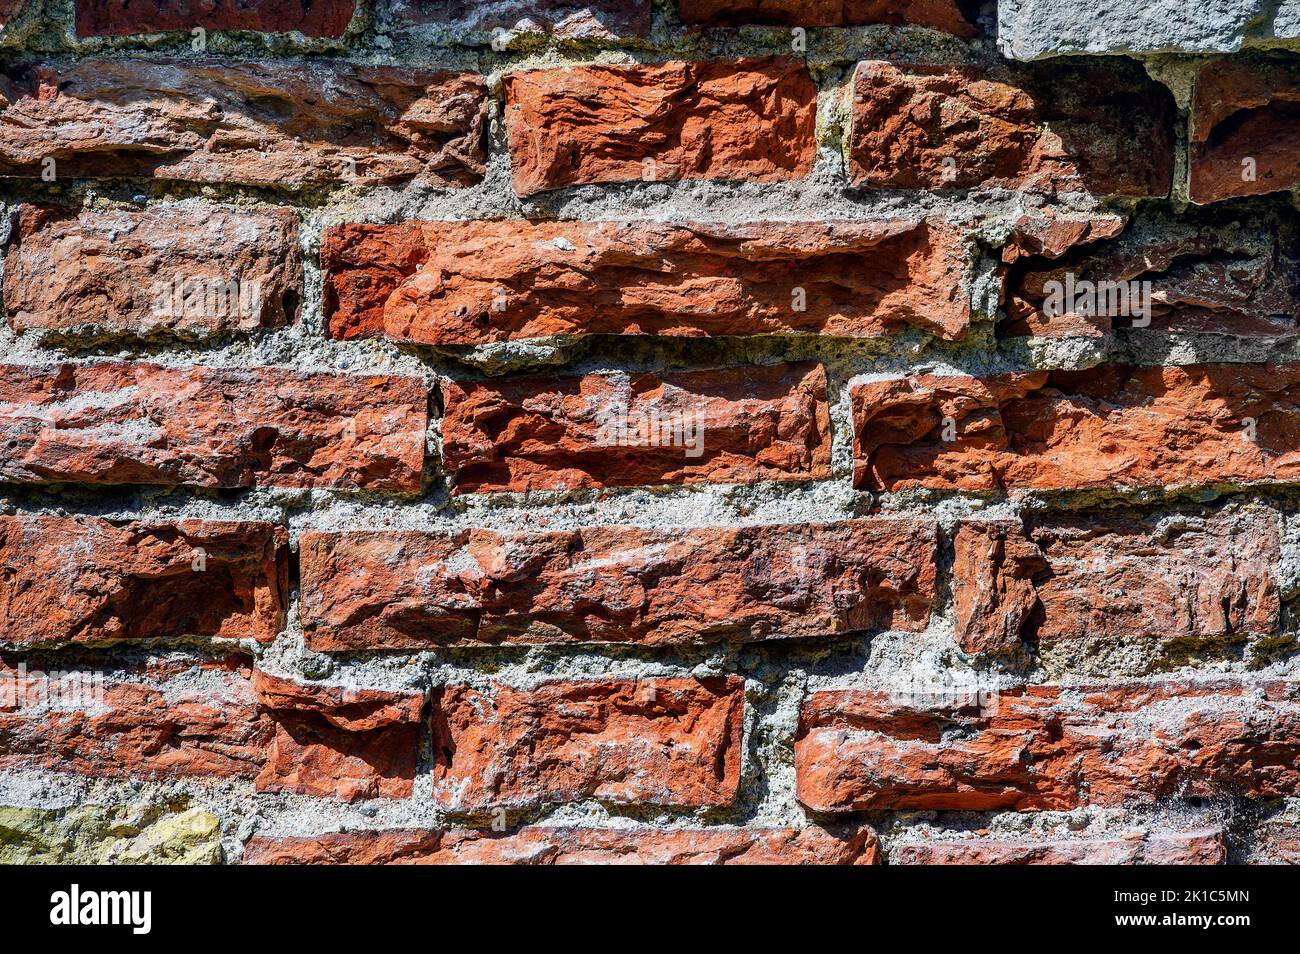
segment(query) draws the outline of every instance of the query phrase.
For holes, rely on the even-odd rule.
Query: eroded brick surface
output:
[[[744,60],[689,61],[643,66],[589,66],[520,71],[505,76],[505,120],[510,142],[514,188],[521,196],[568,186],[598,183],[716,179],[767,182],[802,179],[811,171],[816,149],[814,136],[816,89],[805,65],[791,58],[763,58]]]
[[[408,531],[308,533],[300,540],[303,616],[308,645],[317,650],[418,649],[440,646],[597,642],[672,645],[781,637],[809,637],[882,629],[924,629],[936,600],[937,527],[932,520],[879,519],[808,525],[652,530],[621,526],[533,533],[480,530],[449,534]]]
[[[966,701],[917,703],[909,697],[866,691],[830,691],[811,694],[804,702],[795,750],[798,798],[805,806],[824,813],[873,809],[984,810],[1062,810],[1083,806],[1151,805],[1168,798],[1228,796],[1282,797],[1295,789],[1300,740],[1300,696],[1294,683],[1223,681],[1137,683],[1090,687],[1035,686],[1002,694],[982,709]]]
[[[971,836],[962,838],[909,841],[893,846],[889,858],[890,864],[959,865],[1218,865],[1228,862],[1224,832],[1218,828],[1184,833],[1135,831],[1115,837],[1077,837],[1007,838]]]
[[[288,535],[283,529],[266,522],[182,521],[115,521],[86,517],[18,515],[0,517],[0,618],[5,620],[0,640],[19,647],[192,637],[272,641],[283,625],[288,598]]]
[[[364,798],[408,796],[411,792],[419,746],[422,695],[306,685],[252,670],[242,656],[223,660],[154,662],[117,671],[106,668],[37,669],[35,663],[0,661],[5,686],[0,701],[0,766],[8,770],[37,768],[118,779],[206,778],[252,781],[258,791],[299,793],[353,801]]]
[[[508,834],[497,835],[483,832],[441,832],[410,830],[349,832],[314,837],[255,838],[248,844],[245,863],[285,865],[355,864],[447,865],[451,864],[534,865],[867,865],[879,863],[879,850],[873,834],[866,828],[836,835],[823,829],[717,828],[706,830],[609,829],[531,826]]]
[[[52,207],[24,206],[20,211],[16,236],[5,260],[4,301],[10,324],[17,329],[38,329],[70,333],[100,329],[148,334],[166,331],[199,336],[282,326],[296,319],[302,295],[302,265],[298,245],[298,218],[293,212],[247,213],[220,209],[176,207],[145,211],[81,212],[75,215]]]
[[[525,378],[507,382],[443,383],[442,466],[453,476],[455,493],[544,490],[650,484],[751,483],[762,480],[808,480],[829,477],[831,439],[824,370],[820,364],[804,363],[669,374],[590,375],[580,378]]]
[[[1023,641],[1045,643],[1062,640],[1100,641],[1134,639],[1187,644],[1228,643],[1275,633],[1280,624],[1281,599],[1277,575],[1282,559],[1278,522],[1271,514],[1247,512],[1141,520],[1102,517],[1067,520],[964,522],[956,533],[953,589],[957,639],[968,653],[1013,649]]]
[[[524,690],[498,684],[484,691],[460,683],[445,687],[434,696],[434,801],[446,811],[471,813],[503,808],[528,808],[589,799],[616,804],[702,807],[731,805],[739,785],[743,715],[743,679],[727,678],[615,681],[549,682]]]
[[[481,179],[486,165],[486,84],[480,75],[323,61],[294,64],[133,57],[117,59],[84,59],[72,65],[14,66],[0,77],[0,176],[41,176],[52,159],[57,177],[144,177],[218,183],[284,184],[305,183],[394,183],[413,180],[444,186],[466,186]]]
[[[1069,248],[1043,249],[1035,256],[1023,258],[1008,278],[1007,318],[998,331],[1007,336],[1031,334],[1050,337],[1101,336],[1117,328],[1142,328],[1157,332],[1216,334],[1250,337],[1295,336],[1300,330],[1300,291],[1295,276],[1300,266],[1300,244],[1293,215],[1280,210],[1216,210],[1176,217],[1163,213],[1142,213],[1116,238],[1090,230],[1077,236]]]
[[[1139,367],[1104,365],[1081,371],[1030,372],[982,379],[923,375],[858,383],[852,390],[855,427],[855,484],[862,489],[958,489],[972,491],[1106,487],[1169,486],[1285,480],[1295,477],[1299,444],[1293,396],[1300,385],[1300,367],[1282,364],[1206,364],[1177,367]]]
[[[413,493],[420,489],[428,411],[426,391],[418,378],[308,374],[278,368],[230,369],[207,367],[171,368],[149,363],[99,362],[48,366],[0,364],[0,439],[9,451],[0,462],[0,480],[22,483],[59,481],[95,484],[184,484],[208,487],[317,486]]]
[[[962,283],[966,254],[960,231],[940,221],[887,220],[874,222],[758,223],[750,225],[485,221],[342,226],[327,231],[322,248],[332,335],[341,338],[381,335],[399,341],[444,345],[472,345],[498,341],[578,334],[656,335],[686,337],[808,333],[852,337],[875,337],[914,327],[954,340],[970,326],[971,301]]]
[[[889,189],[933,189],[1003,188],[1034,192],[1085,192],[1100,196],[1118,195],[1163,197],[1169,193],[1174,167],[1174,103],[1168,91],[1148,78],[1135,63],[1052,65],[1048,68],[1004,68],[989,72],[977,67],[904,65],[869,60],[858,65],[853,82],[852,127],[849,146],[850,178],[858,186]]]
[[[1300,154],[1292,145],[1290,131],[1300,96],[1300,60],[1293,58],[1244,57],[1207,63],[1196,77],[1191,108],[1190,149],[1190,197],[1194,202],[1209,203],[1240,196],[1257,195],[1289,189],[1300,183]]]

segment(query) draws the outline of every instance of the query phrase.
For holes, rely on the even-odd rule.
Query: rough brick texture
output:
[[[85,37],[123,35],[181,30],[188,32],[195,28],[214,30],[245,30],[267,32],[297,31],[308,37],[340,37],[354,16],[355,0],[180,0],[76,0],[75,16],[78,35]]]
[[[380,335],[399,341],[439,345],[466,345],[558,335],[609,334],[695,337],[807,333],[874,338],[913,326],[947,339],[960,337],[970,325],[971,301],[961,282],[966,253],[960,231],[940,221],[898,219],[868,222],[717,224],[450,222],[342,226],[327,231],[322,249],[331,332],[338,339]]]
[[[1063,246],[1020,257],[1008,278],[1007,317],[998,330],[1006,336],[1089,337],[1106,335],[1117,328],[1146,328],[1152,331],[1258,337],[1293,336],[1300,332],[1300,244],[1294,216],[1280,211],[1214,209],[1211,213],[1176,218],[1165,214],[1141,214],[1115,239],[1095,241],[1091,231],[1063,240]],[[1151,283],[1145,293],[1140,283]]]
[[[1106,365],[1083,371],[1032,372],[991,378],[920,376],[862,383],[853,388],[855,428],[855,484],[864,489],[944,488],[975,491],[1198,484],[1283,480],[1295,475],[1297,437],[1292,395],[1300,382],[1300,368],[1294,365],[1212,364],[1177,367],[1135,367]]]
[[[19,482],[60,481],[95,484],[183,484],[207,487],[334,487],[412,493],[420,489],[427,419],[427,396],[420,380],[396,377],[300,373],[282,369],[169,368],[147,363],[109,362],[48,366],[0,365],[0,441],[9,451],[0,464],[0,480]]]
[[[963,36],[973,36],[976,32],[973,15],[978,5],[964,0],[903,0],[899,2],[880,0],[748,0],[738,3],[731,0],[679,0],[680,15],[685,22],[715,25],[748,24],[774,24],[811,27],[883,24],[934,28]]]
[[[1061,523],[964,522],[956,532],[953,591],[957,638],[967,653],[1016,649],[1022,641],[1044,643],[1061,640],[1116,640],[1132,638],[1188,644],[1239,641],[1251,635],[1270,636],[1279,626],[1281,604],[1277,572],[1282,556],[1277,522],[1270,514],[1243,514],[1176,517],[1168,521],[1094,518]]]
[[[164,331],[204,335],[282,326],[295,319],[302,296],[302,266],[298,246],[298,216],[288,211],[269,214],[236,212],[207,208],[69,214],[55,208],[27,206],[20,211],[16,238],[5,259],[4,304],[12,327],[69,332],[108,330],[147,334]]]
[[[260,791],[327,796],[349,801],[379,797],[398,798],[410,795],[419,744],[422,695],[302,685],[250,670],[245,659],[235,658],[192,666],[187,663],[157,663],[119,673],[64,669],[56,706],[42,704],[52,691],[48,681],[22,663],[0,662],[5,688],[0,698],[0,765],[6,769],[42,767],[90,775],[135,779],[190,777],[248,780]],[[96,678],[103,682],[102,699],[90,694]]]
[[[169,523],[47,516],[0,516],[0,616],[7,621],[0,639],[14,646],[44,646],[67,643],[95,644],[126,640],[198,638],[250,639],[269,643],[283,626],[288,598],[288,536],[284,530],[264,522],[242,523],[192,520]]]
[[[1093,687],[1034,686],[998,697],[992,713],[961,704],[917,705],[910,698],[863,691],[833,691],[811,694],[803,707],[795,753],[799,801],[815,811],[831,813],[875,809],[993,810],[1064,810],[1087,804],[1102,806],[1149,805],[1163,799],[1230,793],[1277,799],[1295,790],[1300,742],[1300,695],[1294,683],[1221,681],[1199,683],[1140,683]]]
[[[1191,199],[1206,204],[1233,197],[1262,194],[1291,188],[1300,183],[1300,161],[1289,133],[1300,96],[1300,61],[1288,58],[1277,60],[1239,60],[1206,64],[1197,77],[1193,93],[1191,128]]]
[[[590,799],[613,804],[694,807],[726,806],[735,800],[739,782],[743,717],[743,680],[729,678],[554,682],[523,690],[499,685],[483,690],[460,684],[444,687],[434,698],[434,800],[438,807],[457,813],[485,812],[500,808],[529,808]]]
[[[306,534],[301,543],[303,620],[309,645],[316,650],[417,649],[439,646],[597,642],[661,645],[826,635],[881,629],[919,630],[925,627],[936,599],[937,529],[933,521],[881,519],[818,525],[767,526],[739,529],[643,530],[624,526],[532,533],[479,530],[453,534],[389,531]]]
[[[1086,192],[1098,195],[1165,197],[1170,189],[1174,165],[1173,99],[1166,89],[1150,80],[1134,64],[1053,66],[1050,73],[1029,68],[988,72],[979,68],[863,62],[853,78],[852,128],[849,146],[850,175],[854,185],[893,189],[1007,188],[1033,192]]]
[[[837,835],[822,829],[755,829],[725,828],[667,831],[645,828],[611,830],[532,826],[502,836],[478,831],[446,832],[411,830],[351,832],[315,837],[255,838],[247,845],[246,863],[269,865],[375,864],[445,865],[454,864],[531,865],[870,865],[879,863],[879,850],[873,834],[867,828]]]
[[[1185,833],[1135,831],[1111,838],[1081,838],[1077,837],[1017,838],[974,837],[907,842],[893,846],[888,860],[893,864],[958,865],[1215,865],[1227,863],[1227,853],[1222,830],[1204,830]]]
[[[11,67],[0,79],[0,175],[40,176],[51,159],[58,177],[144,177],[218,183],[373,183],[418,180],[440,185],[468,185],[481,179],[485,164],[486,90],[483,78],[470,74],[313,61],[308,65],[128,58],[84,60],[72,66]]]
[[[666,63],[653,66],[593,66],[521,71],[505,76],[505,121],[509,138],[515,191],[522,195],[569,186],[597,183],[714,179],[770,182],[805,178],[811,170],[815,153],[816,89],[805,65],[791,58]]]
[[[442,390],[442,464],[454,477],[456,493],[520,491],[650,484],[750,483],[762,480],[806,480],[829,476],[830,440],[824,369],[819,365],[800,364],[673,374],[591,375],[580,378],[521,379],[505,383],[444,383]]]
[[[1283,819],[1268,820],[1258,828],[1250,859],[1252,864],[1282,865],[1300,865],[1300,824]]]
[[[0,0],[0,863],[505,864],[1275,864],[1300,858],[1300,204],[1300,0],[356,0]]]

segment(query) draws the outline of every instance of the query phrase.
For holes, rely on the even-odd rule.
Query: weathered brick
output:
[[[1190,198],[1196,203],[1210,203],[1233,197],[1283,191],[1300,184],[1300,149],[1295,148],[1290,133],[1300,91],[1300,58],[1243,57],[1207,63],[1196,77],[1191,107],[1190,154]]]
[[[293,65],[194,59],[87,58],[67,66],[14,67],[0,77],[0,175],[40,176],[51,159],[58,177],[147,177],[221,183],[389,183],[414,179],[436,185],[463,186],[480,180],[486,164],[487,87],[482,77],[473,74],[321,61]]]
[[[679,0],[680,14],[684,22],[718,25],[772,24],[809,27],[834,27],[878,24],[935,28],[962,36],[974,36],[977,31],[974,25],[979,3],[966,0],[824,0]]]
[[[654,679],[637,682],[616,680],[543,683],[527,690],[499,685],[483,691],[464,684],[449,685],[434,694],[434,801],[439,808],[456,812],[483,812],[501,808],[530,808],[591,799],[614,804],[709,807],[732,804],[738,792],[743,721],[743,680],[737,677],[699,679]]]
[[[1146,518],[1061,518],[1027,521],[965,521],[956,532],[953,589],[957,639],[968,653],[1014,649],[1023,641],[1043,644],[1060,640],[1116,640],[1128,638],[1195,645],[1271,635],[1279,628],[1281,604],[1277,571],[1282,561],[1280,536],[1275,516],[1258,511]]]
[[[229,369],[206,367],[170,368],[148,363],[101,362],[44,366],[0,364],[0,442],[8,451],[0,461],[0,481],[248,487],[253,486],[332,487],[411,493],[420,489],[428,408],[423,382],[413,378],[302,373],[279,368]]]
[[[1110,241],[1083,241],[1047,260],[1042,257],[1022,257],[1008,275],[1007,319],[999,329],[1001,335],[1094,336],[1108,334],[1113,328],[1144,327],[1164,332],[1225,334],[1243,336],[1294,336],[1300,332],[1300,292],[1293,277],[1300,268],[1300,239],[1293,214],[1280,210],[1216,208],[1177,216],[1162,211],[1136,215],[1125,232]]]
[[[283,625],[288,597],[288,532],[269,523],[186,520],[174,522],[116,521],[87,517],[0,515],[0,618],[6,621],[0,639],[9,645],[94,644],[127,640],[177,639],[185,636],[272,641]]]
[[[442,465],[454,477],[454,493],[539,490],[659,484],[748,483],[769,480],[808,480],[829,477],[831,440],[824,368],[818,363],[795,364],[662,374],[644,373],[513,379],[505,382],[442,382]]]
[[[231,778],[254,781],[257,790],[330,796],[352,801],[362,798],[405,797],[411,792],[419,745],[422,695],[299,684],[251,670],[243,656],[219,661],[150,663],[117,672],[108,669],[36,670],[26,663],[0,662],[0,768],[29,770],[39,768],[99,777],[138,779],[185,777]]]
[[[714,224],[532,222],[508,221],[415,222],[392,225],[346,225],[326,230],[321,249],[331,334],[338,339],[382,335],[396,340],[437,345],[474,345],[498,341],[573,334],[646,334],[670,336],[739,336],[802,333],[875,338],[914,326],[946,339],[959,338],[971,323],[971,301],[962,284],[967,255],[960,231],[939,220],[885,220],[869,222]]]
[[[227,660],[196,664],[192,670],[184,663],[158,663],[129,669],[121,673],[93,668],[37,669],[35,663],[0,660],[0,765],[7,769],[43,768],[93,776],[125,778],[174,777],[255,778],[273,727],[258,717],[246,659],[234,656]],[[53,696],[56,706],[45,701]]]
[[[78,37],[115,36],[172,31],[190,31],[195,28],[210,30],[240,30],[266,32],[297,32],[312,38],[337,38],[343,34],[353,17],[355,0],[76,0],[75,19]]]
[[[1055,260],[1076,247],[1114,237],[1122,233],[1130,221],[1127,212],[1113,210],[1078,213],[1052,206],[1045,206],[1025,210],[1012,225],[1001,251],[1001,261],[1009,265],[1031,257],[1050,260]],[[1043,267],[1044,262],[1038,262],[1025,267]]]
[[[1139,367],[1104,365],[1089,370],[1020,373],[984,379],[962,376],[921,375],[858,383],[851,389],[855,426],[855,485],[863,489],[958,489],[974,491],[1132,486],[1190,486],[1211,483],[1291,480],[1300,472],[1300,430],[1294,405],[1300,393],[1300,364],[1206,364],[1177,367]]]
[[[1050,68],[1008,67],[987,71],[979,67],[896,64],[872,61],[860,63],[855,74],[849,151],[850,177],[854,185],[893,189],[933,189],[1002,188],[1036,192],[1086,192],[1101,196],[1165,196],[1169,193],[1174,165],[1174,101],[1167,89],[1147,77],[1139,65],[1124,61],[1102,64],[1050,64]]]
[[[442,30],[496,31],[501,30],[516,33],[544,33],[567,39],[615,39],[647,36],[651,18],[651,0],[507,0],[486,4],[473,0],[391,0],[391,17],[398,28],[414,26],[432,25]]]
[[[254,837],[247,846],[244,863],[266,865],[372,864],[446,865],[453,864],[529,865],[610,864],[665,865],[870,865],[879,863],[879,852],[873,832],[863,827],[840,835],[820,828],[786,829],[721,827],[701,830],[617,829],[529,826],[508,834],[473,831],[445,832],[421,830],[355,831],[310,837]]]
[[[1014,838],[968,836],[959,838],[918,840],[895,843],[888,856],[891,864],[957,865],[1221,865],[1228,861],[1223,830],[1214,828],[1187,832],[1172,832],[1139,830],[1112,837],[1087,838],[1068,835]]]
[[[1249,858],[1249,864],[1280,865],[1300,865],[1300,824],[1283,818],[1269,820],[1261,824],[1255,831]]]
[[[25,205],[20,212],[15,240],[5,258],[4,302],[11,327],[69,332],[106,329],[148,334],[165,331],[202,335],[284,326],[296,318],[303,283],[297,216],[293,212],[254,213],[184,206],[137,211],[76,212]]]
[[[1134,683],[1097,687],[1034,686],[1003,694],[983,711],[967,702],[918,704],[907,697],[867,691],[831,691],[811,694],[804,702],[795,750],[798,798],[807,808],[828,813],[878,809],[973,810],[1063,810],[1084,806],[1148,805],[1171,798],[1232,796],[1279,797],[1293,793],[1300,779],[1300,690],[1295,683],[1222,681]]]
[[[660,65],[597,65],[513,72],[504,77],[506,99],[505,122],[509,137],[515,191],[521,195],[576,185],[651,180],[725,179],[767,182],[805,178],[812,169],[816,151],[815,135],[816,88],[805,65],[792,58],[672,62]]]
[[[680,645],[718,641],[817,636],[884,629],[915,631],[925,628],[936,600],[937,525],[932,520],[875,518],[824,524],[659,530],[617,526],[562,531],[500,532],[486,529],[447,533],[412,531],[307,532],[300,541],[302,615],[308,646],[318,651],[580,642]]]
[[[258,790],[332,796],[349,801],[379,797],[404,798],[412,794],[422,729],[421,716],[425,701],[423,693],[369,690],[302,684],[256,671],[252,680],[263,717],[272,721],[274,730],[265,754],[265,763],[257,779]]]

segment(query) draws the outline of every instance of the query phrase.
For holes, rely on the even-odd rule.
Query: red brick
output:
[[[220,661],[196,664],[192,669],[184,662],[150,664],[131,668],[118,675],[110,670],[43,667],[28,661],[0,660],[0,765],[7,769],[43,769],[112,778],[203,777],[253,779],[259,772],[273,727],[259,716],[247,661],[239,656]],[[59,705],[46,705],[47,694],[58,694]],[[95,699],[96,680],[102,680],[102,699]],[[59,683],[52,682],[56,673],[63,674]]]
[[[38,366],[0,364],[0,442],[9,452],[0,462],[0,479],[21,482],[72,482],[96,484],[182,484],[209,487],[331,487],[412,493],[420,490],[428,405],[423,383],[413,378],[301,373],[279,368],[227,369],[207,367],[169,368],[147,363],[103,362]]]
[[[486,163],[487,85],[479,75],[321,61],[290,65],[196,59],[88,58],[71,65],[15,68],[0,76],[0,175],[38,176],[52,158],[58,177],[141,177],[221,183],[393,183],[415,179],[432,185],[464,186],[481,180]]]
[[[430,533],[414,531],[307,532],[300,541],[302,613],[308,646],[318,651],[583,642],[676,645],[786,637],[811,637],[881,629],[924,630],[936,599],[937,526],[930,520],[877,518],[826,524],[657,530],[621,526],[589,527],[571,531]]]
[[[338,339],[382,335],[395,340],[436,345],[462,345],[570,334],[648,334],[668,336],[738,336],[803,333],[853,337],[878,337],[914,326],[946,339],[958,339],[969,327],[972,303],[962,285],[968,255],[960,231],[938,220],[889,220],[869,222],[703,224],[482,221],[339,226],[325,231],[321,253],[331,334]]]
[[[650,31],[651,0],[505,0],[487,4],[474,0],[391,0],[391,15],[398,27],[431,24],[442,30],[506,31],[524,33],[544,33],[567,39],[609,39],[643,37]]]
[[[257,779],[258,790],[334,796],[349,801],[373,798],[405,798],[412,794],[422,729],[421,716],[425,700],[423,693],[368,690],[302,684],[258,672],[254,673],[253,686],[264,714],[274,723],[274,733],[265,754],[265,764]]]
[[[897,842],[888,855],[891,864],[956,865],[1219,865],[1228,863],[1223,830],[1215,828],[1188,832],[1134,831],[1113,837],[1091,838],[1064,836],[1005,838],[971,836],[951,839]]]
[[[964,522],[956,534],[953,590],[957,638],[967,653],[1013,649],[1023,641],[1044,644],[1061,640],[1118,640],[1128,638],[1191,645],[1235,642],[1250,636],[1270,636],[1280,628],[1280,587],[1275,575],[1283,559],[1276,517],[1257,511],[1159,518],[1085,518],[1020,521]]]
[[[29,770],[38,768],[98,777],[140,779],[197,777],[251,780],[259,791],[331,796],[350,801],[376,797],[406,797],[411,791],[418,752],[422,695],[296,684],[252,670],[241,656],[218,662],[154,662],[115,673],[110,670],[67,670],[57,705],[45,704],[50,683],[26,663],[0,662],[0,768]],[[83,682],[82,696],[71,695],[77,678],[88,680],[101,678],[102,698],[95,698],[93,682]]]
[[[616,680],[544,683],[528,690],[498,685],[485,691],[462,684],[446,686],[434,695],[434,803],[445,811],[473,813],[502,808],[532,808],[591,799],[613,804],[707,807],[727,806],[735,800],[739,783],[743,721],[743,679],[729,677],[704,679],[654,679],[637,682]]]
[[[855,428],[855,485],[868,490],[925,488],[976,491],[1134,486],[1191,486],[1209,483],[1290,480],[1300,471],[1300,431],[1294,406],[1300,393],[1300,364],[1206,364],[1177,367],[1138,367],[1103,365],[1089,370],[1021,373],[983,379],[963,376],[922,375],[859,383],[851,389]]]
[[[297,216],[288,210],[254,213],[177,206],[140,211],[75,212],[24,205],[19,215],[16,239],[5,257],[4,303],[11,327],[69,332],[106,329],[150,334],[166,330],[199,335],[285,326],[296,317],[303,284]]]
[[[355,0],[76,0],[75,13],[77,34],[82,37],[113,36],[171,31],[189,31],[195,28],[268,32],[299,32],[308,37],[335,38],[341,36],[353,18]]]
[[[667,374],[639,373],[562,378],[546,377],[468,383],[443,381],[442,466],[454,478],[454,493],[546,490],[658,484],[747,483],[770,480],[809,480],[830,477],[831,438],[824,368],[819,364],[803,363]]]
[[[836,27],[878,24],[935,28],[962,36],[974,36],[977,32],[973,22],[979,5],[968,0],[740,0],[680,0],[680,15],[684,22],[719,25],[771,24],[810,27]]]
[[[1197,203],[1209,203],[1235,197],[1283,191],[1300,184],[1300,154],[1291,137],[1296,98],[1300,96],[1300,60],[1293,58],[1253,57],[1248,56],[1208,62],[1195,79],[1191,107],[1190,152],[1190,199]],[[1253,170],[1245,163],[1253,159]]]
[[[446,832],[413,830],[357,831],[309,837],[253,838],[247,846],[244,863],[267,865],[376,864],[444,865],[452,864],[499,865],[754,865],[878,865],[879,852],[874,835],[865,827],[840,835],[818,828],[796,829],[713,828],[700,830],[616,829],[529,826],[505,835],[479,831]]]
[[[1295,683],[1222,681],[1133,683],[1099,687],[1034,686],[1003,694],[982,712],[967,702],[915,702],[907,697],[867,691],[834,691],[811,694],[804,703],[795,749],[798,799],[810,809],[829,813],[881,809],[968,810],[1064,810],[1085,806],[1149,805],[1172,798],[1232,795],[1272,798],[1293,794],[1300,778],[1300,690]]]
[[[183,637],[249,639],[270,643],[283,626],[288,596],[288,532],[269,523],[186,520],[174,522],[112,521],[90,517],[0,516],[0,615],[6,622],[1,638],[7,644],[25,646],[72,643],[95,644],[127,640],[177,639]]]
[[[1009,264],[1033,257],[1055,261],[1076,247],[1115,237],[1123,232],[1129,222],[1129,215],[1122,211],[1109,210],[1104,212],[1076,213],[1050,206],[1026,210],[1016,219],[1002,248],[1001,258],[1004,263]],[[1044,262],[1035,262],[1031,267],[1042,267]]]
[[[1000,335],[1100,336],[1115,328],[1134,326],[1164,332],[1228,334],[1242,336],[1295,336],[1300,329],[1300,294],[1292,278],[1300,266],[1300,236],[1290,214],[1218,208],[1174,217],[1166,213],[1149,212],[1136,216],[1127,230],[1112,241],[1083,242],[1051,261],[1026,256],[1008,277],[1007,321],[999,328]]]
[[[977,67],[862,62],[855,73],[849,153],[851,181],[856,185],[892,189],[935,189],[1002,188],[1036,192],[1086,192],[1102,196],[1166,197],[1172,183],[1175,106],[1170,92],[1147,77],[1139,65],[1122,61],[1104,64],[1069,65],[1054,61],[1050,66],[1004,67],[990,72]]]
[[[505,121],[510,143],[514,186],[519,195],[583,184],[654,180],[722,179],[767,182],[805,178],[812,169],[816,151],[815,135],[816,88],[805,65],[792,58],[762,58],[627,66],[599,65],[513,72],[504,78],[506,101]],[[654,160],[652,177],[644,160]]]

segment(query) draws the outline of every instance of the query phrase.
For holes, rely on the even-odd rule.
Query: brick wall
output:
[[[316,3],[0,0],[0,449],[0,860],[274,863],[1268,863],[1295,860],[1300,835],[1300,496],[1300,154],[1290,134],[1300,88],[1300,5],[1274,2],[1180,18],[1159,0],[1096,9],[1062,1],[718,2],[711,0],[329,0]]]

